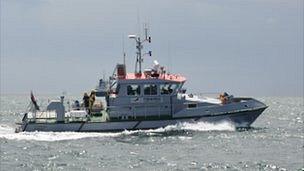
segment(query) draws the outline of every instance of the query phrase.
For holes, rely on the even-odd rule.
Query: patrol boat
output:
[[[66,110],[63,96],[58,100],[54,100],[50,101],[45,110],[39,110],[35,97],[31,93],[31,106],[29,112],[25,113],[22,120],[18,125],[15,132],[30,131],[50,131],[59,132],[64,131],[87,132],[101,132],[158,128],[181,123],[210,122],[210,123],[229,122],[236,127],[249,127],[267,107],[264,103],[252,98],[234,97],[225,93],[216,98],[206,97],[201,97],[191,94],[187,94],[183,86],[187,79],[181,75],[168,73],[165,68],[155,61],[153,67],[142,71],[143,56],[146,55],[152,56],[152,52],[142,53],[144,43],[151,43],[151,37],[147,37],[147,29],[145,29],[145,38],[134,35],[129,35],[129,39],[135,39],[137,52],[135,69],[135,73],[126,73],[126,64],[117,64],[114,74],[106,81],[101,79],[96,89],[92,91],[93,96],[96,95],[96,99],[90,109],[84,107],[77,100],[70,110]]]

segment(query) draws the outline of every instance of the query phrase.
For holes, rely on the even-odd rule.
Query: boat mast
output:
[[[152,52],[150,51],[147,53],[142,54],[143,44],[144,42],[148,42],[151,43],[151,38],[152,37],[148,36],[148,29],[146,23],[144,28],[145,34],[145,36],[142,41],[140,37],[141,36],[131,35],[127,36],[131,39],[134,39],[136,42],[136,50],[137,48],[136,57],[135,74],[137,75],[141,75],[142,73],[142,68],[143,56],[149,54],[147,55],[152,56]]]
[[[124,35],[122,38],[122,43],[123,49],[122,53],[123,51],[123,63],[126,67],[126,55],[125,48],[124,39]]]

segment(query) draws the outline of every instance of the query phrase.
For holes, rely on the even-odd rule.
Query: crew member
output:
[[[91,114],[95,100],[96,93],[95,90],[92,90],[89,98],[89,114]]]
[[[80,105],[78,100],[77,99],[74,103],[74,106],[76,110],[80,110]]]
[[[87,111],[89,108],[89,97],[87,93],[84,93],[83,100],[84,106]]]
[[[226,104],[229,103],[229,97],[228,93],[224,92],[225,93],[220,94],[219,99],[220,99],[222,104]]]

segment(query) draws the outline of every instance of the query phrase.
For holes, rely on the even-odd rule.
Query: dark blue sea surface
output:
[[[303,98],[287,97],[277,97],[257,98],[270,106],[257,120],[250,129],[238,130],[228,123],[212,124],[208,123],[186,124],[174,125],[154,130],[127,131],[112,133],[80,133],[70,132],[58,133],[48,132],[14,133],[15,123],[21,119],[19,112],[24,112],[29,101],[28,96],[22,95],[2,95],[1,99],[0,122],[0,144],[1,148],[0,157],[0,170],[117,170],[282,170],[304,170],[304,165]],[[40,97],[40,103],[45,104],[48,97]]]

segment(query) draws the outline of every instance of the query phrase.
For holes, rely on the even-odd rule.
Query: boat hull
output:
[[[105,132],[116,131],[129,130],[148,129],[152,129],[159,128],[186,122],[188,123],[203,122],[214,123],[229,122],[237,128],[242,127],[250,127],[251,125],[267,107],[257,109],[224,114],[204,116],[200,116],[185,118],[175,118],[164,120],[150,120],[128,121],[120,121],[98,122],[90,122],[68,123],[29,123],[23,122],[17,130],[17,132],[26,131],[30,132],[35,131],[42,131],[63,132],[67,131],[74,132]]]

